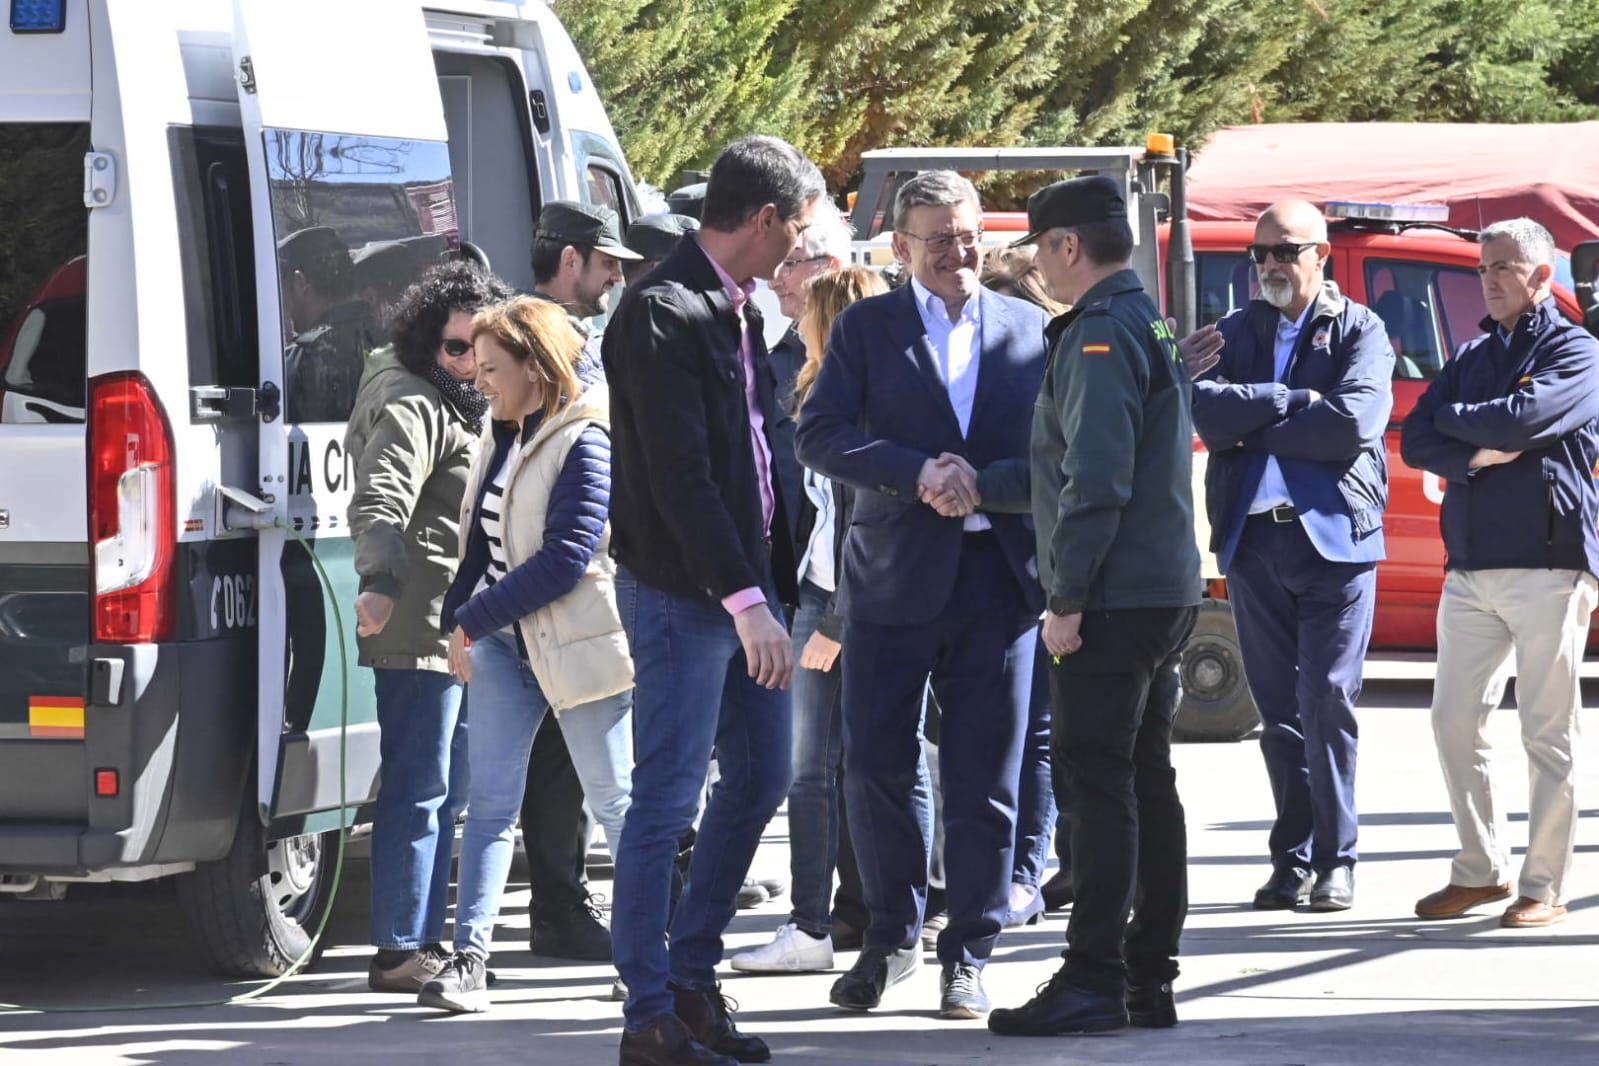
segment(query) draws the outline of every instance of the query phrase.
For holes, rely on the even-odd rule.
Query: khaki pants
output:
[[[1565,903],[1565,879],[1572,863],[1577,817],[1574,764],[1581,701],[1579,670],[1599,586],[1592,575],[1572,570],[1499,569],[1448,573],[1437,619],[1438,657],[1431,717],[1452,813],[1462,846],[1452,865],[1450,882],[1476,888],[1510,881],[1505,811],[1495,801],[1492,785],[1492,753],[1483,733],[1488,715],[1499,703],[1511,672],[1517,676],[1517,702],[1530,775],[1529,841],[1519,880],[1519,895],[1547,903]]]

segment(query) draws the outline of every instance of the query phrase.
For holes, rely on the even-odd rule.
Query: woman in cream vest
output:
[[[582,341],[558,304],[522,296],[482,311],[472,323],[478,387],[490,400],[491,428],[471,472],[461,514],[462,562],[443,609],[451,668],[468,686],[471,779],[461,852],[453,961],[419,994],[421,1004],[458,1012],[487,1008],[486,959],[512,855],[513,824],[522,800],[532,740],[547,710],[556,714],[587,800],[614,856],[629,802],[632,760],[631,721],[633,670],[616,600],[609,546],[610,447],[607,390],[596,368],[584,361]]]

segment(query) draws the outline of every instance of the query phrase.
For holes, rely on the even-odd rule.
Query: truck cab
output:
[[[385,305],[442,255],[472,254],[520,290],[532,289],[529,255],[538,207],[552,197],[606,203],[628,220],[639,212],[633,181],[593,83],[560,23],[542,1],[188,0],[154,5],[92,0],[9,0],[9,26],[0,30],[0,211],[8,231],[0,259],[0,694],[0,892],[48,903],[74,883],[172,878],[200,948],[218,971],[246,976],[279,974],[303,954],[328,899],[334,832],[356,820],[377,791],[378,745],[371,680],[353,667],[355,572],[345,515],[354,475],[342,441],[354,389],[314,368],[313,355],[355,366],[385,340]],[[294,249],[313,241],[326,254],[312,270]]]

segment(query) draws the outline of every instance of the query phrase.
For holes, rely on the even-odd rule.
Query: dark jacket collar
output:
[[[1526,333],[1541,333],[1551,325],[1562,320],[1556,303],[1553,297],[1548,297],[1518,317],[1515,327],[1511,330],[1512,342],[1517,334]],[[1486,333],[1497,336],[1499,325],[1491,316],[1485,316],[1479,323],[1479,327]]]
[[[1105,305],[1112,297],[1143,290],[1142,282],[1136,271],[1129,267],[1118,271],[1101,279],[1089,288],[1070,310],[1056,317],[1047,324],[1045,331],[1047,345],[1052,347],[1061,335],[1082,313],[1097,305]]]

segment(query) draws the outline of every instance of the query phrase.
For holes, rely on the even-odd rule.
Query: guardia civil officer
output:
[[[1052,352],[1033,419],[1030,476],[1039,575],[1048,598],[1041,636],[1051,657],[1052,753],[1057,793],[1070,810],[1075,894],[1063,967],[1023,1007],[993,1011],[989,1029],[1004,1036],[1104,1032],[1129,1024],[1160,1028],[1176,1023],[1171,988],[1186,907],[1186,834],[1170,753],[1180,652],[1194,625],[1201,590],[1191,497],[1190,380],[1170,333],[1129,263],[1134,244],[1121,186],[1099,175],[1058,183],[1036,192],[1028,204],[1030,232],[1017,243],[1039,243],[1036,260],[1052,298],[1074,306],[1047,326]]]

